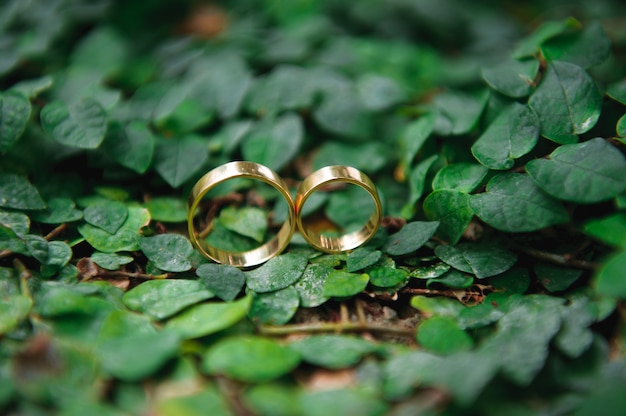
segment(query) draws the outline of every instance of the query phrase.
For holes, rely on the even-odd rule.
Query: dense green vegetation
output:
[[[261,415],[570,414],[622,415],[626,408],[626,308],[626,5],[617,0],[512,2],[443,0],[322,0],[202,2],[85,0],[10,0],[0,3],[0,412],[4,414],[186,415],[257,414]],[[367,245],[344,255],[315,252],[297,233],[285,253],[250,271],[211,263],[196,252],[186,236],[186,199],[195,181],[208,170],[230,160],[253,160],[278,171],[294,189],[313,169],[332,164],[351,165],[366,172],[378,186],[386,213],[381,229]],[[224,204],[208,240],[227,249],[245,250],[270,237],[287,213],[276,195],[254,181],[232,181],[220,191]],[[348,229],[368,217],[368,198],[354,186],[316,193],[306,206],[314,224]]]

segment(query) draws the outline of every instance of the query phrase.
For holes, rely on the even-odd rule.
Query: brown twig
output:
[[[509,246],[517,251],[521,252],[535,258],[561,266],[593,271],[600,267],[599,263],[578,259],[570,254],[564,254],[564,255],[548,252],[530,247],[525,247],[514,243]]]

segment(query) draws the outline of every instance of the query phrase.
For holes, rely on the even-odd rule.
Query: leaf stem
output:
[[[384,325],[347,321],[349,322],[337,322],[309,323],[285,325],[280,326],[264,325],[258,327],[259,332],[264,335],[269,335],[276,336],[300,333],[311,334],[309,333],[344,332],[373,332],[384,333],[401,336],[412,337],[415,335],[415,329],[389,325]]]
[[[67,223],[62,223],[51,231],[45,236],[44,237],[45,240],[50,241],[63,232],[67,229]]]

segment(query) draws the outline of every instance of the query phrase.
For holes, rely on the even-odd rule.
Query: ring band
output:
[[[241,161],[236,161],[224,164],[206,173],[192,188],[188,201],[188,228],[190,239],[193,243],[204,256],[219,263],[223,263],[238,267],[249,267],[258,265],[277,255],[285,249],[289,242],[295,229],[295,209],[293,200],[287,185],[281,177],[272,170],[262,165],[253,162]],[[280,192],[287,202],[288,206],[288,217],[277,233],[271,240],[252,250],[241,252],[232,252],[216,248],[208,244],[205,239],[199,237],[194,225],[194,213],[206,193],[220,183],[235,178],[249,178],[261,181],[270,185]]]
[[[301,234],[308,243],[317,249],[329,253],[337,253],[347,251],[363,245],[373,237],[380,225],[382,214],[382,209],[377,190],[370,178],[356,168],[345,166],[326,166],[309,175],[299,186],[296,195],[295,208],[298,228]],[[323,235],[312,231],[303,225],[302,216],[302,209],[307,199],[317,190],[323,186],[335,182],[346,182],[363,188],[372,198],[374,202],[374,211],[367,221],[359,230],[336,237]]]

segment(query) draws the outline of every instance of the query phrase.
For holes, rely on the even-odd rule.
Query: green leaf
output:
[[[456,163],[443,167],[435,176],[432,183],[433,190],[453,190],[465,193],[471,192],[480,185],[487,174],[488,170],[483,166],[471,163]]]
[[[309,74],[307,70],[303,68],[289,65],[277,65],[268,76],[257,78],[248,96],[248,109],[252,112],[258,114],[273,114],[277,113],[281,110],[294,110],[308,108],[312,104],[314,96],[314,90],[313,85],[309,80]]]
[[[128,216],[128,210],[125,204],[117,201],[107,200],[103,200],[87,207],[83,213],[84,219],[87,223],[99,228],[111,234],[115,234],[126,220]]]
[[[405,224],[401,230],[396,233],[391,235],[383,247],[383,251],[389,255],[396,256],[406,255],[415,251],[422,247],[435,233],[440,223],[436,221],[426,222],[416,221]]]
[[[42,126],[46,132],[58,142],[67,146],[86,149],[93,149],[99,147],[105,136],[107,125],[107,116],[106,112],[99,102],[91,98],[86,98],[69,105],[62,101],[54,101],[47,104],[41,111],[40,117]]]
[[[498,331],[491,337],[483,341],[481,350],[498,360],[501,369],[506,376],[520,386],[528,385],[542,368],[549,353],[549,343],[561,328],[561,318],[559,310],[560,299],[541,295],[525,296],[519,303],[511,305],[510,309],[498,322]]]
[[[434,155],[420,162],[409,174],[409,184],[410,192],[408,204],[412,208],[417,203],[424,193],[426,183],[426,179],[433,166],[436,166],[436,162],[440,159],[438,155]]]
[[[498,304],[496,298],[492,296],[487,296],[484,302],[473,306],[466,307],[459,312],[457,321],[460,328],[465,329],[475,329],[484,327],[498,321],[505,313],[502,307]]]
[[[71,199],[62,197],[57,198],[52,198],[46,201],[46,209],[42,211],[36,212],[31,215],[32,219],[38,222],[48,224],[59,224],[77,221],[83,218],[83,211],[76,209],[75,203]]]
[[[375,267],[367,271],[368,276],[369,274],[371,284],[378,287],[393,287],[399,284],[404,281],[408,277],[408,273],[404,270],[392,267],[382,266],[378,266],[380,267]]]
[[[335,191],[330,195],[328,203],[325,209],[325,214],[332,222],[345,230],[355,230],[365,225],[375,208],[374,202],[370,194],[362,188],[358,186],[349,186],[344,189]]]
[[[208,148],[206,142],[197,136],[187,136],[173,138],[168,140],[162,139],[157,142],[154,157],[154,168],[165,181],[173,188],[178,188],[193,176],[208,161]]]
[[[616,132],[622,142],[624,142],[624,138],[626,138],[626,115],[622,116],[622,118],[621,116],[616,125]]]
[[[260,243],[263,242],[268,226],[268,222],[267,213],[262,209],[254,207],[244,207],[238,209],[234,207],[227,207],[222,209],[219,215],[219,221],[225,228],[244,236],[249,237]]]
[[[562,320],[562,325],[561,329],[555,338],[555,344],[561,351],[569,357],[574,358],[580,357],[591,345],[594,340],[594,335],[589,326],[595,322],[595,312],[589,300],[585,297],[573,298],[568,305],[561,305],[560,309]]]
[[[267,416],[292,416],[300,413],[299,399],[300,390],[296,387],[285,384],[271,383],[257,384],[251,386],[243,392],[243,401],[247,408],[260,415]]]
[[[534,270],[535,274],[544,288],[545,288],[550,292],[557,292],[565,290],[569,287],[582,275],[583,271],[578,269],[562,267],[546,263],[538,262],[534,265]]]
[[[398,145],[399,149],[399,158],[406,174],[413,164],[412,162],[424,144],[431,135],[434,129],[436,117],[434,113],[427,113],[427,114],[408,124],[404,129],[399,137],[399,141]]]
[[[300,404],[302,411],[301,416],[324,416],[333,414],[344,415],[379,416],[388,414],[389,407],[385,402],[378,398],[372,396],[369,392],[359,389],[340,388],[314,391],[306,391],[301,395]]]
[[[417,329],[417,341],[426,349],[439,354],[445,355],[449,355],[457,352],[469,350],[473,347],[474,343],[472,339],[464,330],[460,328],[453,318],[446,317],[432,317],[420,323]]]
[[[212,346],[204,356],[202,366],[204,370],[211,374],[222,374],[239,381],[254,383],[266,382],[275,379],[292,371],[300,362],[300,355],[293,350],[280,345],[274,340],[250,336],[238,336],[224,339]]]
[[[450,266],[443,262],[439,262],[432,265],[427,266],[419,267],[411,271],[409,275],[414,278],[421,279],[430,279],[442,276],[443,275],[450,270]]]
[[[433,101],[433,105],[439,112],[438,117],[436,121],[434,131],[442,135],[461,135],[469,132],[475,128],[486,104],[489,96],[488,90],[479,91],[471,94],[462,92],[458,91],[448,91],[437,95]]]
[[[292,342],[288,346],[299,354],[303,360],[310,364],[330,369],[339,369],[351,367],[357,364],[366,355],[374,352],[378,349],[376,345],[361,338],[344,335],[313,335],[298,341]]]
[[[133,257],[129,256],[121,255],[113,253],[108,253],[94,252],[91,256],[92,260],[101,267],[108,270],[118,270],[121,266],[133,262]]]
[[[514,160],[529,153],[536,145],[540,130],[539,120],[536,114],[528,107],[520,104],[512,104],[503,110],[471,147],[472,153],[481,164],[489,169],[506,170],[514,167]]]
[[[388,148],[383,144],[379,142],[351,143],[346,143],[334,141],[326,141],[318,149],[313,161],[313,169],[316,170],[326,166],[337,165],[342,165],[351,166],[369,173],[378,172],[388,161]]]
[[[234,300],[244,286],[246,277],[244,273],[238,268],[229,265],[203,264],[197,268],[196,273],[200,278],[200,281],[212,292],[221,299],[225,301],[230,301]]]
[[[366,274],[360,274],[350,273],[339,270],[332,270],[324,282],[323,295],[327,297],[347,297],[355,295],[363,291],[366,287],[370,277]]]
[[[109,124],[106,137],[101,146],[102,150],[110,157],[121,165],[140,174],[145,173],[151,164],[153,157],[155,145],[155,139],[146,122],[137,120],[125,125],[115,122]]]
[[[542,135],[556,143],[565,144],[573,143],[579,141],[576,135],[584,133],[594,127],[601,113],[602,97],[593,79],[579,66],[565,62],[556,61],[548,64],[541,82],[529,100],[529,105],[538,115],[540,122]]]
[[[269,260],[268,262],[253,270],[245,272],[247,284],[248,288],[258,293],[271,292],[285,288],[298,280],[302,275],[308,262],[308,258],[292,253],[288,253],[280,255]]]
[[[529,273],[527,269],[517,268],[513,268],[502,274],[493,277],[488,280],[489,284],[493,286],[496,291],[508,294],[522,294],[526,292],[530,286],[531,283]]]
[[[176,334],[165,331],[136,330],[125,333],[107,333],[107,326],[119,326],[119,321],[125,315],[113,312],[105,321],[96,345],[96,353],[104,371],[111,375],[126,381],[133,381],[142,379],[152,374],[161,367],[171,358],[175,355],[179,347],[179,339]],[[151,351],[147,355],[146,351]]]
[[[300,279],[294,284],[295,289],[297,290],[300,297],[300,306],[307,308],[314,308],[326,302],[330,298],[324,295],[324,286],[327,279],[333,268],[330,266],[323,264],[308,264]]]
[[[0,304],[0,335],[4,335],[10,332],[17,327],[17,325],[28,317],[32,306],[32,300],[26,296],[18,295],[7,296],[3,295],[4,298]]]
[[[187,207],[185,201],[179,198],[163,196],[164,197],[157,197],[151,198],[144,203],[144,207],[149,211],[152,220],[172,223],[185,222],[187,219]]]
[[[16,212],[8,212],[0,211],[0,225],[8,228],[14,232],[16,236],[22,239],[27,235],[30,227],[30,220],[28,216],[22,213]]]
[[[140,248],[149,260],[153,262],[160,270],[171,272],[181,272],[189,270],[192,267],[189,258],[193,252],[193,248],[188,239],[178,234],[168,233],[158,235],[151,237],[144,237],[139,240]]]
[[[553,225],[564,223],[568,221],[568,213],[560,203],[543,192],[528,175],[512,173],[507,173],[494,176],[487,185],[486,192],[481,194],[472,195],[470,201],[470,207],[481,219],[496,229],[507,232],[532,232]]]
[[[584,224],[583,230],[586,235],[590,236],[610,245],[626,248],[626,213],[622,212],[618,212],[616,213],[602,218],[590,220]],[[0,216],[0,223],[1,219],[1,213]]]
[[[533,56],[539,51],[541,47],[546,41],[571,29],[580,28],[580,23],[575,19],[571,17],[566,19],[558,21],[548,21],[544,22],[529,36],[521,41],[513,52],[513,57],[517,59]]]
[[[618,101],[622,104],[626,105],[626,80],[622,80],[609,85],[605,93],[614,100]]]
[[[283,325],[290,321],[298,309],[300,302],[299,293],[292,285],[285,288],[274,292],[257,294],[253,296],[252,304],[250,308],[249,315],[250,320],[256,324],[261,325]]]
[[[196,338],[205,336],[219,332],[232,326],[238,322],[246,316],[250,307],[252,296],[247,296],[236,301],[228,303],[209,303],[199,304],[191,307],[167,321],[165,329],[178,334],[184,338]]]
[[[623,271],[626,270],[626,251],[622,251],[614,255],[607,261],[603,264],[594,277],[594,286],[599,294],[620,299],[626,299],[626,279],[623,278]]]
[[[372,74],[365,74],[358,79],[356,85],[357,90],[363,104],[368,110],[377,111],[381,111],[386,109],[401,102],[405,99],[405,94],[400,88],[392,79]]]
[[[439,222],[436,234],[442,238],[450,244],[456,244],[460,239],[470,223],[474,215],[474,213],[470,206],[470,195],[452,190],[435,190],[424,200],[423,207],[424,213],[428,219]]]
[[[536,159],[527,164],[526,169],[535,182],[550,195],[563,200],[581,203],[595,203],[614,198],[626,190],[626,183],[623,179],[626,174],[626,160],[621,152],[602,138],[595,138],[582,143],[562,146],[551,153],[549,159]]]
[[[89,224],[81,224],[78,228],[79,233],[84,237],[91,246],[100,251],[107,253],[114,253],[120,251],[135,251],[140,250],[139,240],[141,235],[140,229],[149,223],[150,219],[148,211],[144,208],[128,206],[128,216],[126,220],[115,234],[111,234],[99,228]]]
[[[533,84],[539,69],[539,63],[536,59],[522,60],[509,59],[492,66],[482,68],[482,76],[489,86],[500,93],[510,97],[517,98],[528,96],[531,92],[533,88]]]
[[[16,174],[0,173],[0,207],[13,208],[23,210],[38,210],[46,207],[36,188],[30,184],[26,177]]]
[[[358,96],[355,87],[347,81],[343,80],[338,83],[331,82],[328,85],[322,101],[313,112],[313,117],[317,124],[325,131],[353,140],[360,140],[365,139],[371,136],[371,118]]]
[[[213,416],[228,416],[232,415],[225,398],[213,386],[200,391],[180,396],[166,396],[157,401],[154,405],[155,413],[161,416],[200,416],[209,414]]]
[[[45,75],[39,78],[24,80],[20,81],[12,86],[9,91],[11,91],[19,93],[30,99],[37,98],[39,94],[49,89],[53,86],[53,78],[49,75]]]
[[[589,68],[603,63],[610,57],[612,50],[611,40],[607,35],[599,21],[591,22],[581,30],[562,34],[550,39],[542,45],[541,49],[544,56],[550,61],[566,61],[580,66],[584,68]]]
[[[496,245],[484,244],[463,243],[456,246],[444,245],[440,245],[435,248],[435,253],[440,259],[458,270],[476,275],[477,278],[481,279],[499,274],[504,272],[511,268],[517,261],[517,256],[513,253]]]
[[[353,251],[348,254],[347,260],[346,264],[348,272],[353,272],[361,270],[376,263],[380,259],[382,255],[381,251],[372,249],[367,247],[359,247]]]
[[[206,288],[200,281],[183,279],[166,279],[162,280],[154,280],[146,281],[130,290],[124,294],[123,299],[124,304],[130,309],[147,315],[156,320],[161,320],[172,316],[190,306],[213,297],[213,293]]]
[[[8,91],[0,94],[0,153],[3,153],[10,149],[20,138],[24,132],[31,113],[31,107],[30,102],[25,96],[18,92]]]
[[[426,283],[426,288],[434,288],[438,286],[442,286],[454,289],[465,289],[471,286],[474,282],[474,276],[461,272],[457,270],[451,270],[440,276],[429,279]]]
[[[299,151],[304,139],[304,129],[300,117],[294,114],[288,114],[282,116],[270,124],[265,122],[257,131],[255,129],[244,138],[241,148],[244,159],[262,164],[276,171],[281,170]]]

